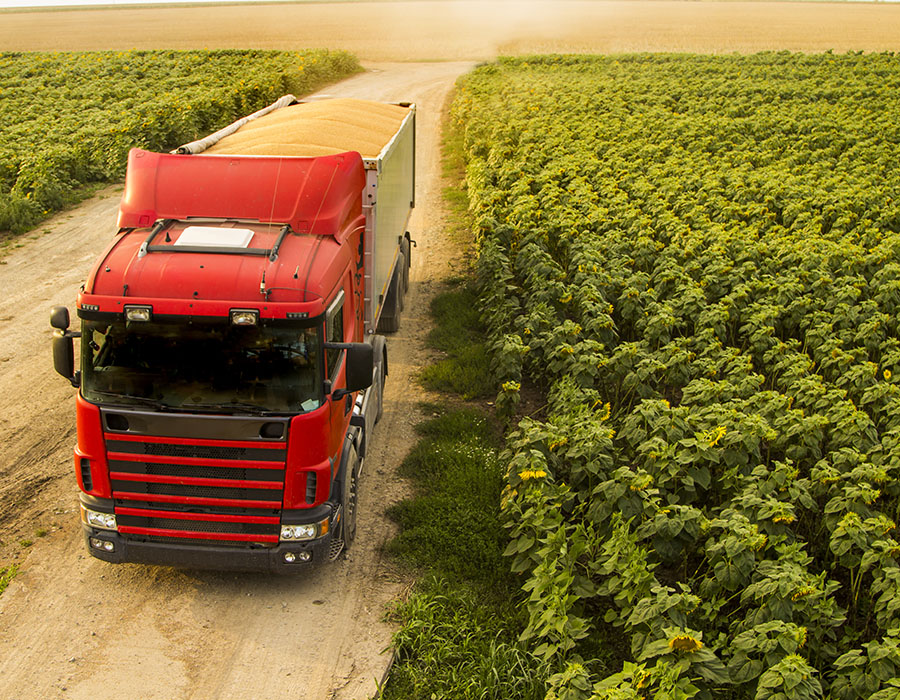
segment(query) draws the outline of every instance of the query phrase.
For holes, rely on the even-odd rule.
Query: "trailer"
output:
[[[95,264],[75,302],[80,328],[71,331],[68,307],[58,305],[52,312],[54,367],[77,388],[75,467],[86,546],[93,556],[111,562],[142,562],[188,567],[288,572],[337,557],[352,544],[357,522],[357,493],[370,436],[383,409],[383,389],[388,369],[386,334],[398,329],[413,243],[406,229],[415,200],[415,106],[344,99],[300,103],[288,96],[216,133],[168,153],[131,150],[115,237]],[[73,339],[80,338],[78,370]]]

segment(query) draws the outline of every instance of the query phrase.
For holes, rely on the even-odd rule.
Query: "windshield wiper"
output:
[[[258,415],[265,415],[272,412],[255,404],[234,401],[229,402],[215,403],[184,403],[178,408],[205,411],[224,412],[230,409],[241,410]]]
[[[170,410],[170,407],[159,400],[148,397],[116,392],[99,390],[90,390],[90,394],[98,394],[111,397],[135,402],[164,410]]]

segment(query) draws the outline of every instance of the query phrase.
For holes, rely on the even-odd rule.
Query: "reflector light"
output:
[[[255,310],[232,310],[230,313],[231,321],[232,325],[247,326],[254,326],[258,324],[259,312]]]
[[[148,306],[137,306],[127,305],[124,309],[125,317],[127,321],[136,322],[150,322],[152,315],[152,307]]]

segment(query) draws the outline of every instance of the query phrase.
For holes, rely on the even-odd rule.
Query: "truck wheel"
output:
[[[341,498],[342,514],[342,536],[344,551],[348,550],[355,538],[357,526],[358,473],[359,469],[359,461],[356,449],[352,448],[348,457],[348,462],[345,466],[345,474]]]

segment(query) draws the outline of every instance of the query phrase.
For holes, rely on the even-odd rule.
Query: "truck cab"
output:
[[[75,466],[86,545],[93,556],[112,562],[132,561],[200,568],[290,571],[335,558],[352,543],[356,527],[356,495],[369,437],[381,412],[387,365],[386,339],[375,331],[390,293],[400,293],[411,242],[404,230],[377,230],[378,212],[394,205],[388,197],[374,195],[398,145],[394,138],[369,168],[359,151],[315,156],[228,153],[216,155],[131,152],[116,237],[93,268],[75,302],[79,328],[71,330],[67,307],[56,307],[52,314],[55,368],[77,387]],[[390,219],[403,222],[413,202],[410,189]],[[389,261],[389,270],[373,270],[378,258]],[[73,338],[80,338],[77,371]]]

